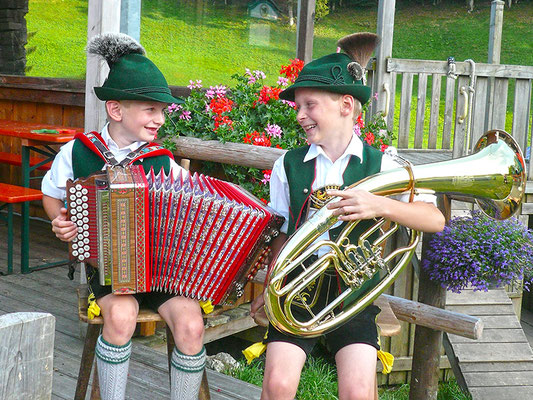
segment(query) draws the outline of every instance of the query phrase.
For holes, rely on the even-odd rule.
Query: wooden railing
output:
[[[532,113],[531,109],[533,66],[508,65],[475,63],[468,61],[450,64],[446,61],[416,60],[389,58],[387,62],[387,72],[391,74],[390,96],[387,117],[388,128],[398,133],[398,148],[431,149],[439,149],[452,151],[454,157],[464,154],[465,140],[469,141],[470,150],[479,137],[489,129],[508,129],[524,151],[530,145],[529,128]],[[511,121],[506,123],[509,112],[512,116]],[[400,93],[400,99],[396,98],[396,93]]]

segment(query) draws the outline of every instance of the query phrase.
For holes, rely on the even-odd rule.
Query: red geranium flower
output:
[[[367,132],[364,140],[368,143],[366,144],[372,145],[375,139],[375,137],[373,133],[371,132]]]
[[[279,95],[282,90],[282,88],[275,88],[268,86],[263,86],[263,87],[258,95],[259,97],[259,102],[264,104],[268,103],[270,99],[274,99],[275,100],[279,99]]]
[[[258,146],[270,147],[271,146],[271,142],[269,137],[265,135],[264,131],[260,133],[256,131],[255,131],[251,133],[247,133],[243,139],[244,143],[247,143]]]
[[[282,66],[280,70],[280,74],[285,76],[292,82],[294,82],[298,76],[304,65],[304,63],[302,60],[295,58],[297,59],[289,60],[291,63],[287,66]]]

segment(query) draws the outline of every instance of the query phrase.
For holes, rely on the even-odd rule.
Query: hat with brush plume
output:
[[[368,101],[371,95],[371,88],[365,85],[363,81],[366,67],[379,40],[377,34],[365,32],[348,35],[338,41],[338,46],[345,53],[333,53],[312,61],[304,66],[294,83],[289,87],[280,93],[280,99],[294,101],[295,90],[299,88],[313,88],[341,94],[349,94],[364,104]]]
[[[153,101],[165,103],[181,103],[182,101],[172,96],[166,80],[161,72],[154,63],[145,56],[145,49],[135,40],[126,34],[116,33],[107,33],[92,37],[87,46],[87,53],[98,55],[105,59],[110,69],[108,76],[103,85],[94,89],[97,97],[101,100],[126,100]]]

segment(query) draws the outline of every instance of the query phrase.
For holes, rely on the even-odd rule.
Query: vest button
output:
[[[304,188],[303,191],[303,193],[307,194],[309,192],[308,188]]]

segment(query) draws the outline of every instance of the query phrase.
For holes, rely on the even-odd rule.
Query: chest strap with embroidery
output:
[[[128,153],[124,159],[119,163],[107,146],[99,133],[92,131],[94,132],[82,133],[76,134],[75,138],[79,139],[90,149],[101,158],[103,159],[106,164],[114,166],[124,166],[129,165],[139,159],[161,155],[167,155],[173,159],[173,156],[171,152],[163,147],[153,143],[146,143],[135,150]]]

